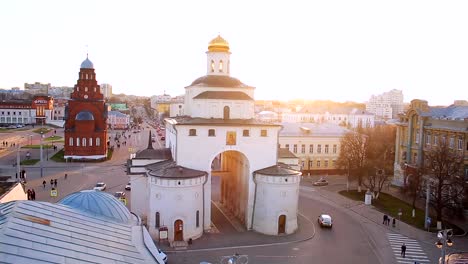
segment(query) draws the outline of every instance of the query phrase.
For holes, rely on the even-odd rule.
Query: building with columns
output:
[[[105,159],[107,156],[107,118],[108,108],[96,79],[96,76],[93,64],[87,57],[81,64],[78,81],[74,88],[67,105],[65,113],[65,127],[64,158],[79,159]]]
[[[218,204],[223,210],[227,210],[247,229],[270,235],[291,234],[297,230],[297,212],[300,177],[301,173],[286,166],[278,164],[278,136],[281,126],[256,120],[254,112],[254,88],[230,76],[230,48],[228,42],[218,35],[208,45],[206,70],[207,74],[197,79],[185,88],[184,115],[165,119],[166,129],[166,147],[170,154],[170,158],[156,163],[146,165],[146,173],[132,175],[132,200],[145,202],[132,205],[132,210],[141,214],[142,219],[146,219],[150,234],[155,238],[159,238],[161,228],[167,229],[169,241],[185,241],[198,238],[206,231],[211,230],[211,207],[212,201]],[[212,195],[212,188],[219,189],[219,196]]]
[[[468,182],[468,102],[464,101],[456,101],[453,105],[446,107],[429,107],[427,101],[416,99],[411,101],[410,106],[406,113],[400,116],[400,120],[397,124],[397,129],[395,151],[394,175],[393,184],[401,186],[405,185],[405,169],[407,165],[415,168],[422,167],[424,159],[424,152],[439,144],[444,141],[448,143],[449,147],[460,153],[464,158],[464,177]]]

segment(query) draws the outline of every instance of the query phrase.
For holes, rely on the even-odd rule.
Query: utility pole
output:
[[[428,178],[426,181],[426,196],[425,213],[425,218],[424,223],[425,229],[427,229],[429,228],[429,224],[427,220],[428,220],[429,216],[429,207],[430,189],[430,182]]]
[[[17,180],[20,179],[21,179],[20,161],[20,143],[18,143],[17,154],[17,162],[16,160],[17,168]]]
[[[40,141],[40,176],[42,179],[43,175],[43,148],[42,135],[43,135],[41,130]]]

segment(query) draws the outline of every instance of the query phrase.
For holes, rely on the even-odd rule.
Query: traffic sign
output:
[[[57,197],[58,195],[58,191],[54,189],[50,191],[50,196],[53,197]]]
[[[126,198],[119,198],[119,200],[123,203],[125,204],[123,205],[127,205],[127,201]]]

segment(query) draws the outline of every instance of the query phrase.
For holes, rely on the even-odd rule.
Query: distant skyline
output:
[[[358,1],[337,0],[323,1],[188,1],[88,1],[20,0],[0,2],[0,22],[2,26],[0,48],[0,88],[24,87],[24,83],[43,82],[58,86],[74,86],[78,78],[79,68],[87,53],[94,64],[99,84],[108,83],[113,86],[113,93],[120,93],[149,96],[166,93],[175,96],[185,93],[184,88],[197,78],[206,74],[206,54],[208,42],[219,34],[231,44],[231,75],[256,88],[255,99],[289,100],[294,99],[365,102],[375,95],[394,89],[403,90],[405,103],[417,98],[426,100],[432,105],[450,105],[455,100],[468,100],[468,35],[466,29],[468,22],[468,1]]]

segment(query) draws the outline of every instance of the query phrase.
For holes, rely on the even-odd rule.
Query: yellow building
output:
[[[448,143],[449,147],[459,152],[464,158],[464,179],[468,181],[468,101],[456,101],[453,105],[446,107],[429,107],[427,101],[415,99],[411,101],[411,104],[406,113],[400,116],[400,121],[397,126],[395,153],[394,175],[393,184],[401,186],[405,185],[404,172],[404,168],[408,165],[412,167],[422,167],[424,158],[424,151],[445,141]]]
[[[282,123],[282,130],[280,131],[279,140],[280,148],[288,149],[291,152],[299,159],[299,165],[303,175],[312,174],[335,174],[340,173],[336,165],[340,149],[340,140],[349,130],[336,124],[328,123],[319,124],[317,123]]]

